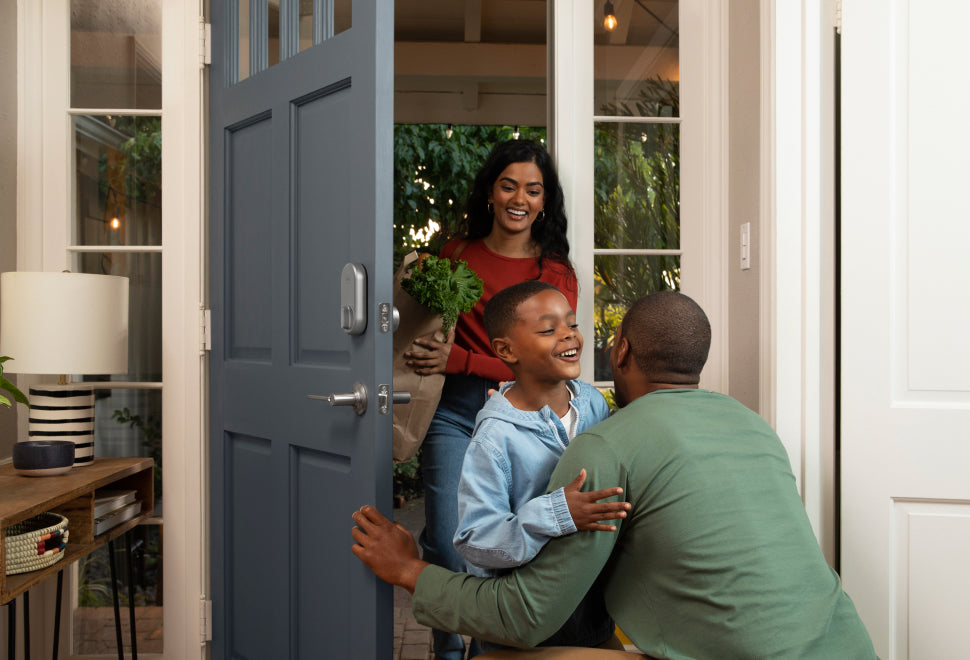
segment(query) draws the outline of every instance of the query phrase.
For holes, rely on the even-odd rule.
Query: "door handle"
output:
[[[335,393],[328,395],[307,395],[307,398],[315,400],[324,400],[329,402],[332,407],[337,406],[350,406],[358,416],[364,415],[367,408],[367,389],[361,382],[355,382],[351,393]]]

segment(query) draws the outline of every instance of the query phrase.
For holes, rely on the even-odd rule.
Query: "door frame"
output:
[[[763,258],[760,319],[760,414],[775,428],[786,447],[811,524],[829,564],[838,567],[838,540],[836,440],[836,337],[835,134],[835,33],[838,23],[836,0],[760,0],[761,88],[761,156],[760,251]]]
[[[203,146],[204,116],[202,45],[199,38],[203,8],[201,0],[164,0],[162,8],[163,160],[163,280],[162,284],[163,435],[165,509],[164,658],[203,658],[206,648],[200,634],[205,608],[208,553],[207,546],[205,447],[202,441],[205,415],[204,356],[200,343],[200,309],[205,299],[203,273],[205,175]],[[70,0],[18,0],[17,161],[17,270],[60,270],[67,266],[72,206],[72,126],[66,111],[70,106]],[[32,637],[49,649],[54,606],[53,587],[38,593],[42,615],[35,618]],[[66,645],[71,638],[69,622],[61,642]],[[21,435],[27,420],[20,415]]]

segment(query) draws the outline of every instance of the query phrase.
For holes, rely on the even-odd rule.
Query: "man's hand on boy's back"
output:
[[[623,490],[619,487],[610,488],[583,493],[581,489],[586,479],[586,470],[582,469],[577,477],[571,483],[564,487],[564,492],[569,512],[578,531],[616,531],[616,526],[603,524],[597,521],[606,520],[626,518],[626,511],[630,510],[631,506],[628,502],[598,502],[601,500],[621,494]]]

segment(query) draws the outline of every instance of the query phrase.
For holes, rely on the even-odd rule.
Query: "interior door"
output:
[[[965,30],[970,21],[968,3],[918,0],[844,0],[842,4],[842,328],[842,577],[883,658],[970,658],[967,624],[970,607],[970,353],[968,349],[970,262],[965,254],[970,241],[970,204],[967,192],[970,102],[970,67]]]
[[[391,592],[351,554],[351,512],[368,501],[391,513],[391,419],[388,401],[377,392],[391,386],[392,188],[393,2],[323,1],[213,0],[210,87],[210,298],[212,313],[210,409],[212,646],[214,658],[387,658],[392,650]],[[332,393],[352,393],[359,382],[366,408],[332,407],[324,397]],[[343,271],[347,263],[360,264],[357,274]],[[364,314],[363,327],[350,310]],[[312,6],[312,17],[298,15]]]

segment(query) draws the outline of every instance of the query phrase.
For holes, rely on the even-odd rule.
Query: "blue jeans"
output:
[[[419,540],[425,561],[458,572],[465,571],[465,561],[454,548],[453,538],[457,528],[457,492],[463,458],[474,428],[475,417],[486,401],[488,389],[497,389],[498,383],[474,376],[448,374],[445,380],[440,401],[422,445],[422,468],[425,486],[425,525]],[[436,660],[463,660],[465,651],[464,642],[460,635],[433,629],[433,647]],[[477,643],[473,640],[469,647],[468,658],[473,658],[480,652]]]

